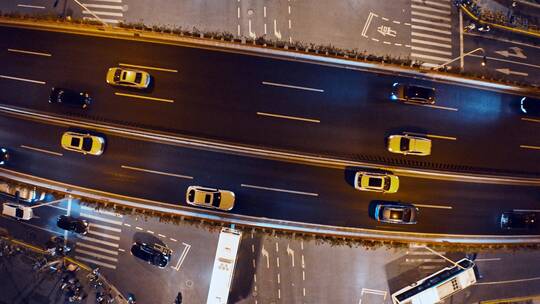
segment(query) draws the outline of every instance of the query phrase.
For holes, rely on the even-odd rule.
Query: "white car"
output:
[[[212,188],[208,188],[200,186],[191,186],[187,188],[186,197],[186,202],[191,205],[196,206],[202,207],[222,210],[227,211],[231,210],[234,206],[235,196],[233,192],[226,190],[221,190]]]
[[[15,218],[19,220],[29,220],[34,217],[33,216],[33,212],[32,208],[29,207],[24,205],[12,203],[4,203],[3,206],[2,214],[11,217]]]
[[[399,180],[398,176],[391,174],[387,174],[364,172],[357,172],[355,175],[354,185],[356,189],[363,191],[370,191],[386,193],[396,193],[399,187]]]
[[[409,154],[422,156],[426,156],[431,154],[431,148],[432,144],[430,139],[426,138],[407,135],[392,135],[388,137],[388,151],[393,153],[397,153],[407,155]]]

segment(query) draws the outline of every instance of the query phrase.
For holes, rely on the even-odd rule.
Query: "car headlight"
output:
[[[393,93],[392,93],[390,98],[393,100],[397,100],[398,99],[396,95]]]

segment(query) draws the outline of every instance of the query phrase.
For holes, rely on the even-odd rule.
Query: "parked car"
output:
[[[526,212],[506,211],[508,212],[503,212],[500,218],[500,224],[502,229],[522,229],[524,230],[531,229],[537,226],[536,213],[532,212]]]
[[[208,188],[199,186],[190,186],[187,190],[186,195],[186,199],[187,203],[194,206],[217,209],[227,211],[231,210],[234,206],[235,199],[235,195],[233,192],[226,190],[221,190],[212,188]]]
[[[387,193],[394,193],[398,191],[399,185],[399,180],[398,176],[391,174],[386,174],[366,172],[356,172],[355,177],[354,184],[356,189],[364,191],[371,191]]]
[[[172,250],[165,246],[156,243],[152,244],[148,244],[143,242],[134,242],[131,248],[131,254],[136,257],[141,259],[152,265],[162,268],[166,267],[171,258]]]
[[[520,102],[520,108],[522,112],[522,113],[533,116],[540,116],[540,99],[536,99],[528,97],[523,97]]]
[[[105,144],[105,139],[99,136],[81,133],[75,132],[65,132],[62,136],[61,141],[61,145],[64,149],[81,153],[86,154],[96,155],[97,156],[102,154],[104,150]]]
[[[0,165],[4,165],[8,162],[9,158],[9,153],[7,149],[2,147],[1,149],[0,147]]]
[[[33,212],[32,208],[29,207],[21,204],[9,203],[4,203],[3,206],[2,214],[11,217],[15,218],[19,220],[29,220],[34,217],[33,216]]]
[[[406,204],[398,202],[377,201],[375,204],[374,218],[378,221],[386,223],[399,224],[417,224],[418,209],[414,206],[410,204]]]
[[[151,79],[150,74],[144,71],[116,67],[114,68],[109,68],[106,77],[106,82],[112,85],[129,87],[141,89],[146,89],[150,85]]]
[[[75,91],[70,89],[53,87],[49,99],[49,103],[64,104],[70,106],[85,108],[91,104],[93,100],[88,93]]]
[[[57,226],[62,229],[75,232],[76,233],[84,235],[87,233],[89,224],[86,220],[71,216],[64,215],[60,215],[57,221]]]
[[[422,156],[426,156],[431,154],[431,146],[432,144],[430,139],[426,138],[407,135],[392,135],[388,137],[387,145],[388,151],[405,155],[409,154]]]
[[[401,83],[394,83],[392,88],[391,99],[406,102],[411,102],[425,104],[435,104],[435,90],[434,88],[416,85],[412,85]]]

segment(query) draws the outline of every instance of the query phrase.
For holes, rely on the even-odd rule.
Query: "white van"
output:
[[[3,206],[2,215],[13,217],[17,219],[24,220],[30,220],[33,216],[33,211],[30,207],[18,204],[10,203],[4,203]]]

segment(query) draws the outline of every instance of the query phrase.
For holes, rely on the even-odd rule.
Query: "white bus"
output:
[[[460,266],[447,267],[435,273],[392,294],[392,300],[394,304],[431,304],[438,303],[451,295],[476,283],[476,277],[474,267],[474,263],[470,260],[465,258],[456,263]]]
[[[214,263],[207,301],[207,304],[226,304],[228,300],[231,285],[239,246],[241,238],[241,232],[231,228],[222,228],[219,238]]]

